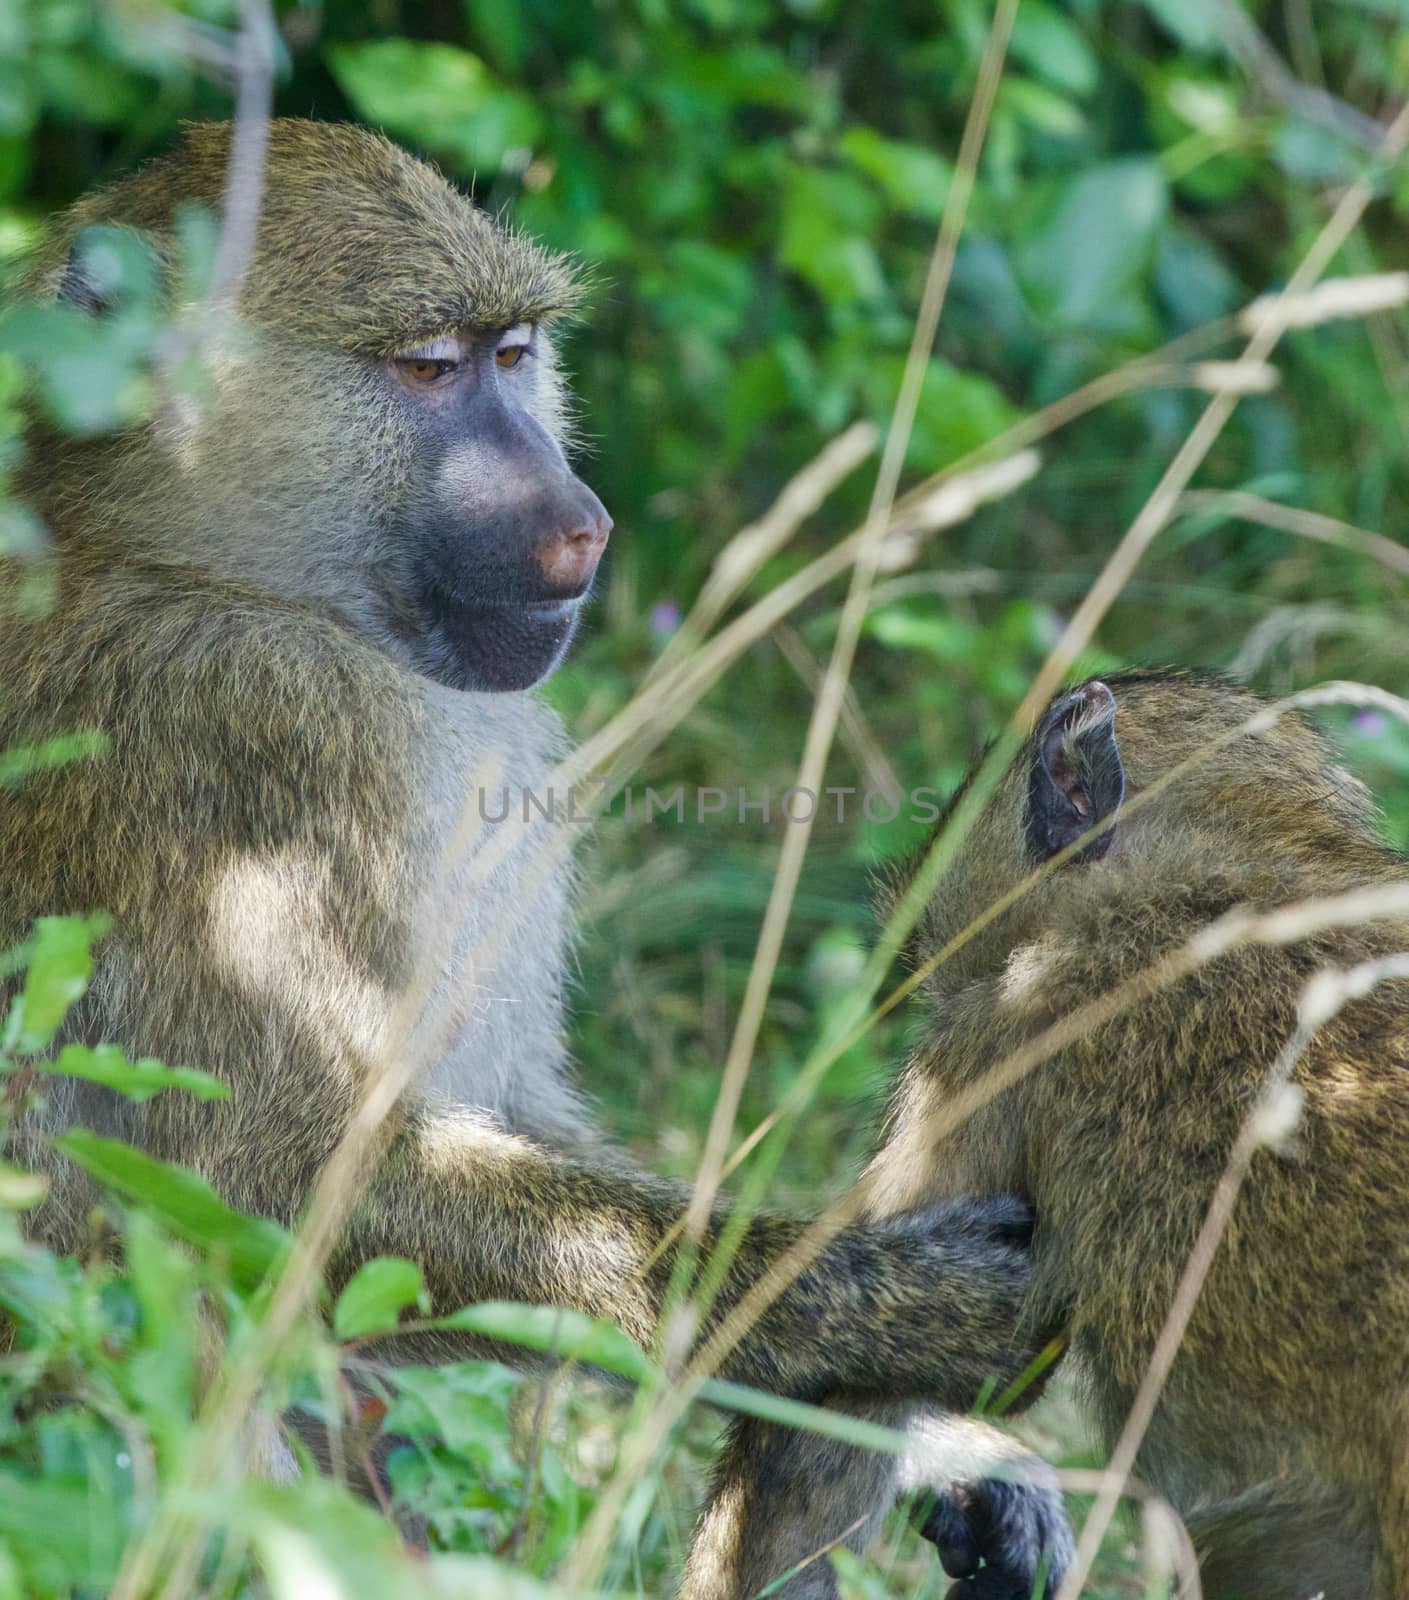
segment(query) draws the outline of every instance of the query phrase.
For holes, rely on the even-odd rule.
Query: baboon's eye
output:
[[[397,364],[403,375],[412,382],[419,385],[435,383],[458,365],[455,361],[441,358],[416,356],[399,359]]]
[[[503,369],[511,369],[519,365],[524,356],[530,354],[533,329],[531,325],[520,325],[506,331],[500,340],[495,355],[496,364]]]

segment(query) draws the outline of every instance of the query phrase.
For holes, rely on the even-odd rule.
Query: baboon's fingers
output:
[[[964,1581],[951,1592],[961,1600],[1031,1600],[1032,1595],[1054,1595],[1074,1555],[1074,1544],[1061,1493],[1053,1483],[1024,1483],[990,1477],[939,1495],[921,1523],[922,1535],[934,1543],[945,1572]]]

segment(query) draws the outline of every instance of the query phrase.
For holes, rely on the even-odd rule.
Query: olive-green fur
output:
[[[1409,950],[1409,918],[1382,919],[1316,933],[1286,945],[1244,945],[1086,1034],[938,1142],[924,1132],[947,1099],[1052,1022],[1145,969],[1235,906],[1260,909],[1409,880],[1409,862],[1384,845],[1367,792],[1340,767],[1322,738],[1294,714],[1218,749],[1146,806],[1134,804],[1150,783],[1266,706],[1255,694],[1207,675],[1168,672],[1110,677],[1128,793],[1107,856],[1061,867],[924,980],[928,1029],[895,1094],[890,1145],[876,1160],[876,1175],[913,1200],[955,1190],[1019,1190],[1036,1204],[1039,1284],[1052,1305],[1073,1305],[1072,1340],[1109,1441],[1122,1425],[1239,1128],[1294,1026],[1299,994],[1313,974]],[[1257,1150],[1140,1456],[1139,1470],[1187,1516],[1206,1558],[1205,1595],[1233,1600],[1367,1594],[1373,1561],[1377,1600],[1409,1595],[1409,981],[1384,982],[1319,1029],[1293,1074],[1305,1102],[1292,1151]],[[1030,747],[991,798],[928,909],[910,953],[922,962],[1029,871],[1024,828]]]
[[[314,343],[366,354],[388,355],[464,326],[501,327],[549,320],[574,308],[582,291],[573,265],[496,222],[431,167],[379,136],[356,126],[280,118],[270,124],[256,247],[240,295],[240,310],[251,322]],[[189,124],[177,149],[72,206],[49,235],[31,270],[43,277],[62,267],[79,232],[95,224],[129,226],[161,237],[182,205],[199,205],[220,212],[232,148],[229,123]]]
[[[425,166],[360,129],[284,121],[272,126],[259,239],[240,302],[258,337],[217,345],[208,394],[116,435],[76,442],[33,428],[25,477],[52,531],[57,604],[40,619],[8,615],[0,629],[0,749],[86,728],[103,735],[103,752],[0,789],[0,947],[21,942],[37,916],[106,910],[114,919],[90,986],[59,1039],[104,1040],[218,1074],[230,1091],[222,1103],[169,1093],[137,1106],[100,1087],[55,1078],[15,1131],[15,1144],[52,1176],[51,1198],[27,1220],[55,1248],[74,1248],[97,1193],[48,1143],[49,1134],[80,1122],[201,1171],[232,1204],[294,1224],[376,1072],[414,1063],[359,1209],[328,1266],[334,1287],[378,1253],[417,1259],[437,1311],[488,1297],[574,1307],[652,1339],[676,1258],[668,1238],[690,1197],[612,1153],[575,1085],[563,1038],[571,869],[549,850],[563,833],[539,817],[512,833],[498,856],[472,825],[475,785],[543,791],[564,743],[556,718],[532,692],[462,691],[417,668],[411,646],[421,615],[394,585],[416,558],[418,431],[396,373],[375,357],[444,328],[538,319],[573,303],[572,275],[562,263],[498,228]],[[1019,1319],[1030,1289],[1029,1260],[985,1204],[944,1209],[905,1228],[845,1228],[723,1363],[728,1377],[799,1395],[835,1386],[968,1405],[990,1375],[1009,1382],[1041,1342]],[[229,129],[197,127],[177,150],[58,219],[31,286],[52,295],[77,230],[103,218],[162,233],[183,201],[220,202]],[[802,1220],[770,1216],[745,1226],[710,1326],[799,1238]],[[551,433],[560,418],[560,388],[544,360],[522,377],[533,419]]]
[[[924,978],[925,1034],[894,1091],[888,1141],[871,1166],[875,1207],[883,1212],[962,1192],[1020,1192],[1036,1205],[1037,1316],[1069,1311],[1073,1353],[1109,1448],[1122,1428],[1236,1136],[1296,1023],[1298,997],[1313,974],[1409,951],[1409,918],[1382,919],[1316,933],[1286,945],[1244,945],[1090,1031],[943,1135],[946,1106],[1046,1027],[1142,972],[1235,906],[1259,910],[1409,880],[1409,862],[1384,845],[1367,792],[1341,768],[1323,738],[1296,715],[1228,740],[1268,702],[1211,674],[1162,670],[1109,677],[1128,790],[1107,855],[1058,867]],[[1206,1600],[1405,1600],[1409,1593],[1409,981],[1385,982],[1320,1028],[1293,1073],[1304,1104],[1291,1149],[1258,1148],[1139,1456],[1137,1472],[1184,1515],[1195,1541]],[[884,1508],[894,1487],[867,1456],[839,1462],[837,1444],[748,1424],[736,1429],[693,1565],[726,1575],[732,1600]],[[986,802],[910,940],[909,959],[925,965],[1034,869],[1027,821],[1035,736]],[[817,1563],[777,1592],[792,1600],[817,1600],[836,1591]],[[1140,793],[1208,745],[1214,752],[1143,806]],[[885,897],[890,904],[911,874],[902,872]],[[784,1537],[780,1500],[796,1512]]]

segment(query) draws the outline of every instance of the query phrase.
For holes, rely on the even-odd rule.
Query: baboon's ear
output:
[[[1062,697],[1049,709],[1039,726],[1029,784],[1026,837],[1031,855],[1039,862],[1048,859],[1117,811],[1124,797],[1125,778],[1114,729],[1117,701],[1108,686],[1096,679]],[[1111,826],[1093,840],[1073,859],[1087,861],[1103,858],[1116,834]]]

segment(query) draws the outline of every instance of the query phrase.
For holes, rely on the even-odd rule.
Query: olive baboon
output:
[[[1338,766],[1320,736],[1296,716],[1229,740],[1138,807],[1123,804],[1211,742],[1233,735],[1267,702],[1208,674],[1133,672],[1059,696],[987,805],[928,907],[909,952],[918,964],[945,948],[975,914],[1103,821],[1116,820],[925,977],[927,1031],[894,1092],[890,1139],[871,1167],[877,1213],[932,1202],[953,1190],[1020,1192],[1035,1204],[1036,1296],[1048,1306],[1071,1306],[1071,1346],[1108,1442],[1120,1431],[1235,1138],[1297,1023],[1299,993],[1311,975],[1409,951],[1409,917],[1370,920],[1277,945],[1237,947],[1064,1048],[942,1137],[935,1132],[946,1101],[1055,1021],[1144,970],[1232,907],[1270,908],[1368,886],[1409,883],[1409,862],[1384,845],[1366,792]],[[1384,982],[1319,1028],[1293,1070],[1303,1112],[1291,1151],[1256,1151],[1136,1465],[1186,1518],[1209,1600],[1404,1600],[1409,1594],[1409,981]],[[798,1542],[819,1544],[856,1516],[856,1497],[815,1487],[848,1478],[835,1449],[798,1435],[773,1447],[740,1426],[723,1470],[755,1521],[743,1531],[757,1578],[766,1548],[786,1535],[777,1571]],[[775,1501],[792,1494],[813,1527],[781,1521]]]
[[[76,769],[34,775],[0,797],[0,944],[20,940],[36,915],[106,908],[115,920],[93,984],[68,1021],[68,1038],[107,1040],[219,1073],[232,1093],[218,1105],[167,1095],[137,1106],[79,1081],[55,1082],[16,1141],[53,1179],[38,1225],[55,1246],[70,1245],[93,1196],[82,1176],[44,1150],[43,1133],[78,1121],[197,1168],[234,1204],[292,1224],[394,1034],[427,907],[454,907],[423,1036],[446,1039],[436,1063],[403,1099],[360,1212],[329,1268],[334,1284],[381,1252],[416,1258],[438,1308],[496,1296],[583,1309],[650,1341],[674,1260],[662,1242],[687,1198],[609,1151],[571,1079],[562,1028],[568,874],[528,872],[549,838],[538,812],[492,872],[473,861],[438,899],[439,867],[474,782],[539,787],[562,743],[553,715],[525,690],[551,671],[568,643],[611,523],[564,457],[565,403],[548,329],[577,296],[568,265],[495,224],[423,163],[356,128],[281,120],[271,126],[258,237],[234,325],[206,329],[207,393],[158,408],[150,423],[91,440],[33,428],[22,486],[51,528],[59,589],[53,613],[34,625],[8,618],[0,642],[0,746],[90,727],[107,735],[108,753]],[[724,1367],[731,1378],[803,1396],[844,1385],[967,1406],[990,1374],[1010,1380],[1041,1341],[1017,1326],[1030,1275],[1011,1201],[944,1207],[902,1225],[849,1227],[770,1309]],[[178,149],[58,217],[38,256],[30,288],[102,316],[105,286],[91,268],[91,228],[139,229],[168,260],[178,208],[219,205],[231,148],[228,127],[194,126]],[[750,1224],[714,1312],[735,1304],[805,1226],[770,1215]],[[1037,1489],[1014,1518],[1046,1505]]]

